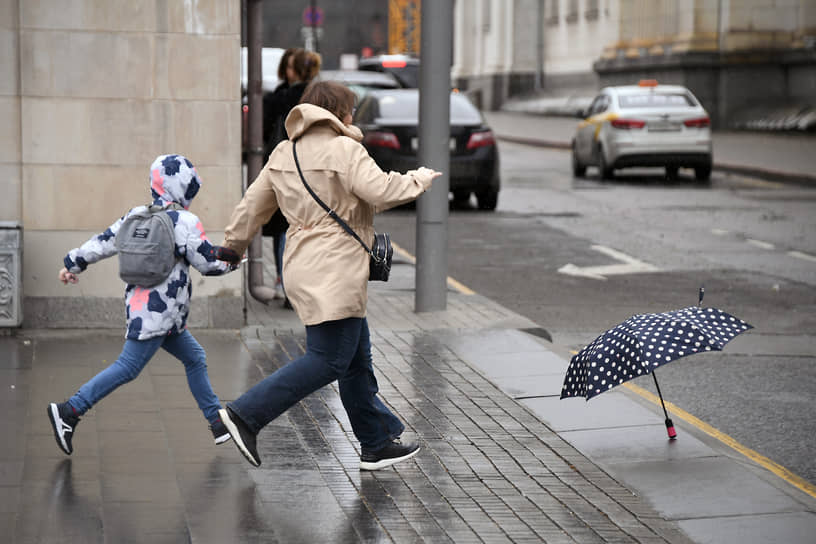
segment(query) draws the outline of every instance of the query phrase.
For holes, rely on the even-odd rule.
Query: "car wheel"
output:
[[[710,165],[699,167],[695,167],[695,179],[701,182],[706,182],[710,181],[710,178],[712,170],[712,166]]]
[[[498,191],[493,189],[489,189],[484,191],[477,194],[478,209],[483,210],[495,210],[497,205],[498,195]]]
[[[463,207],[469,204],[471,192],[466,190],[453,190],[453,197],[454,205],[459,207]]]
[[[665,168],[665,174],[667,179],[672,180],[676,180],[678,177],[679,167],[675,166],[668,166],[666,167]]]
[[[575,148],[575,144],[573,141],[572,148],[572,164],[573,176],[580,178],[584,176],[586,172],[587,167],[581,163],[577,156],[577,153]]]
[[[606,161],[605,156],[601,147],[599,145],[598,150],[598,165],[600,173],[601,180],[610,180],[614,178],[614,172],[613,168],[608,165]]]

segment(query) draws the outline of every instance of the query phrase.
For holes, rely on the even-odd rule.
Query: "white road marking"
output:
[[[745,241],[749,244],[762,249],[769,250],[777,249],[775,245],[771,243],[746,237]],[[787,252],[787,254],[792,257],[812,262],[816,262],[816,256],[804,252],[792,250]],[[715,228],[711,229],[711,233],[717,236],[724,236],[732,233],[727,230]]]
[[[659,268],[647,263],[638,260],[632,257],[608,247],[600,245],[593,245],[591,248],[617,260],[623,262],[617,264],[587,267],[579,267],[570,263],[561,267],[557,272],[569,275],[583,277],[600,280],[607,280],[606,276],[640,273],[653,272],[659,271]]]
[[[776,249],[774,245],[770,243],[762,241],[749,238],[746,238],[746,242],[754,246],[767,250],[771,250]]]
[[[795,251],[789,251],[788,254],[793,257],[814,262],[816,262],[816,256],[811,255],[803,252]]]

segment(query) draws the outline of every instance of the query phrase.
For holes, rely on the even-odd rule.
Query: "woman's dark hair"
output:
[[[356,94],[346,86],[334,81],[313,81],[306,88],[300,102],[316,105],[329,111],[342,121],[347,114],[351,114],[355,105],[356,99]]]
[[[312,81],[317,75],[321,67],[322,58],[318,53],[299,48],[292,53],[292,63],[293,69],[299,81],[308,82]]]
[[[283,82],[287,82],[286,72],[288,65],[289,58],[296,52],[298,48],[287,48],[284,52],[280,59],[278,69],[277,71],[278,79]]]

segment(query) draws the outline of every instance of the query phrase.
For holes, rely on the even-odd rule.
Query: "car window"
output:
[[[409,88],[417,88],[419,85],[419,65],[414,59],[384,58],[377,57],[373,58],[361,59],[359,65],[359,70],[383,72],[393,75],[399,82],[402,87]]]
[[[400,92],[378,92],[376,96],[377,104],[376,109],[368,103],[362,104],[358,112],[357,119],[362,122],[370,122],[377,118],[382,122],[393,122],[417,124],[419,115],[419,97],[418,92],[405,90]],[[467,97],[461,94],[451,94],[450,107],[450,118],[452,124],[461,125],[481,125],[483,121],[480,113]]]
[[[647,93],[622,95],[618,98],[621,108],[641,108],[664,107],[688,107],[697,105],[688,93],[676,92],[678,93]]]
[[[383,70],[394,75],[405,88],[415,88],[419,87],[419,67],[415,65],[407,65],[400,68],[386,68]]]
[[[323,70],[318,74],[317,79],[327,81],[336,81],[348,86],[355,85],[372,89],[376,88],[385,89],[393,89],[401,87],[400,83],[390,74],[378,72],[364,71],[340,70]]]
[[[594,98],[589,107],[586,111],[586,116],[588,117],[594,115],[599,101],[601,97],[599,96],[598,96]]]
[[[373,98],[363,98],[357,106],[354,116],[354,123],[371,124],[376,117],[378,110],[378,101]]]
[[[609,104],[609,97],[604,94],[596,97],[593,101],[588,111],[588,116],[592,116],[604,112],[608,108]]]

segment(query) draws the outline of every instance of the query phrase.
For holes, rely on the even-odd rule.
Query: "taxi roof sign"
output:
[[[382,61],[382,66],[386,68],[403,68],[407,66],[407,61],[400,59],[387,59]]]
[[[658,83],[656,79],[644,79],[639,81],[638,85],[641,87],[654,87],[658,86]]]

